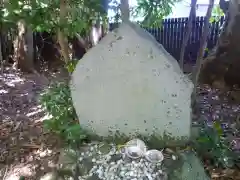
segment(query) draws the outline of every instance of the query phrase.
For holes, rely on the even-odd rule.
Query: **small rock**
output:
[[[132,172],[129,172],[129,176],[133,177],[134,176],[134,172],[130,171]]]
[[[49,172],[51,173],[48,173],[41,177],[40,180],[58,180],[57,177],[57,173],[53,172]],[[59,180],[61,180],[60,178]]]
[[[172,159],[175,160],[177,159],[176,156],[172,155]]]
[[[186,152],[181,154],[183,161],[183,163],[181,167],[178,167],[182,170],[181,171],[177,171],[169,174],[170,175],[169,179],[171,180],[175,180],[176,178],[176,177],[180,180],[192,180],[190,179],[199,180],[210,180],[205,171],[203,165],[196,155],[192,152]]]

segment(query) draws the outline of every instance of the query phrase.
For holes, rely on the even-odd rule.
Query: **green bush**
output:
[[[78,64],[79,60],[75,59],[72,60],[67,63],[66,63],[65,67],[70,74],[72,74],[75,69],[77,64]]]
[[[79,123],[78,118],[72,103],[71,94],[69,86],[65,83],[56,83],[51,86],[43,92],[40,96],[40,102],[42,106],[47,112],[51,117],[48,119],[44,121],[44,129],[48,131],[50,131],[60,136],[63,140],[69,144],[75,145],[81,143],[83,139],[87,138],[86,137],[84,132],[81,128]]]
[[[235,163],[234,161],[237,160],[237,155],[231,148],[231,147],[230,143],[226,137],[225,138],[224,132],[220,124],[220,123],[215,122],[212,127],[208,126],[206,123],[202,123],[199,136],[194,143],[197,152],[202,156],[210,160],[217,166],[229,167],[233,167]]]

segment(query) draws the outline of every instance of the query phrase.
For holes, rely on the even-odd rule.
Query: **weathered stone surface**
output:
[[[162,46],[156,42],[152,36],[137,25],[131,23],[127,24],[123,24],[116,30],[105,36],[98,45],[89,50],[78,64],[72,76],[71,86],[73,102],[80,120],[81,126],[101,136],[108,136],[116,132],[127,135],[135,134],[149,135],[155,133],[162,135],[168,132],[173,138],[189,137],[190,131],[190,96],[192,89],[192,83],[181,71],[176,60],[166,52]]]

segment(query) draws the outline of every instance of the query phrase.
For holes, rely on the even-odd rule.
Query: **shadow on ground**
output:
[[[58,156],[58,148],[60,145],[58,138],[53,136],[54,135],[44,133],[43,130],[42,122],[46,117],[46,113],[42,110],[38,100],[39,95],[42,90],[48,86],[49,81],[37,74],[22,74],[9,68],[8,67],[0,77],[0,170],[0,179],[11,180],[18,180],[20,176],[30,177],[26,179],[34,179],[53,169]]]
[[[19,180],[19,176],[24,176],[29,180],[36,180],[44,174],[53,170],[56,166],[56,162],[58,161],[59,149],[61,146],[59,139],[51,134],[47,134],[43,132],[42,122],[46,117],[46,113],[42,110],[38,101],[38,98],[41,91],[48,86],[51,80],[44,78],[49,76],[42,76],[38,74],[22,74],[9,68],[5,70],[3,74],[0,75],[0,179],[9,180]],[[217,90],[204,86],[199,89],[199,95],[198,99],[200,116],[210,125],[215,121],[220,121],[224,127],[236,148],[240,150],[239,126],[237,120],[240,113],[240,106],[237,104],[232,104]],[[54,80],[59,79],[60,78],[52,76]]]

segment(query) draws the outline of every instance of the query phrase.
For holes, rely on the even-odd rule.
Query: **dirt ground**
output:
[[[46,117],[46,113],[41,108],[38,101],[38,97],[42,90],[48,86],[50,82],[54,79],[54,75],[47,79],[43,76],[40,76],[36,74],[23,74],[8,67],[0,77],[0,151],[0,179],[9,180],[18,180],[20,176],[24,176],[28,179],[36,180],[39,177],[55,168],[55,164],[58,156],[58,150],[60,146],[60,142],[57,137],[43,132],[42,122]]]
[[[43,132],[42,122],[46,117],[46,113],[41,108],[38,101],[38,97],[42,90],[47,87],[52,80],[61,79],[61,76],[48,78],[34,74],[25,75],[9,68],[5,70],[3,74],[0,75],[0,179],[7,180],[19,180],[19,176],[25,176],[27,180],[36,180],[47,172],[51,171],[56,167],[56,163],[58,159],[59,149],[61,146],[59,139],[51,134],[47,134]],[[239,130],[236,124],[236,119],[240,113],[240,106],[229,102],[224,97],[220,96],[218,91],[205,86],[199,90],[199,97],[198,101],[202,116],[211,124],[215,120],[221,118],[229,131],[233,132],[233,145],[240,149],[237,142],[239,139]],[[240,174],[236,174],[236,170],[226,170],[229,172],[224,172],[224,170],[215,170],[211,169],[213,179],[220,179],[221,173],[225,175],[228,174],[226,178],[222,179],[232,179],[237,180]]]

